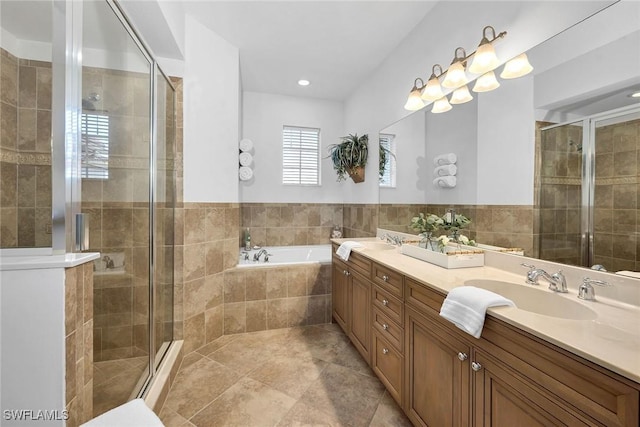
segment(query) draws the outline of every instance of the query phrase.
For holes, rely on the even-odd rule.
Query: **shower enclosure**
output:
[[[116,1],[85,1],[0,1],[2,32],[0,56],[1,73],[0,186],[0,247],[68,252],[81,251],[100,252],[101,258],[94,263],[93,324],[93,416],[97,415],[143,393],[157,370],[173,337],[173,234],[176,179],[174,171],[176,104],[174,87],[130,25]],[[76,240],[76,224],[86,220],[89,225],[89,242]]]
[[[565,263],[590,267],[598,264],[610,271],[630,270],[640,272],[640,250],[636,247],[640,241],[637,230],[640,225],[640,213],[638,202],[640,171],[640,107],[634,106],[592,116],[578,121],[541,128],[540,167],[540,258]]]

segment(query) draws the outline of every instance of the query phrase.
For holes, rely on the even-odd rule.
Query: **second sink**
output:
[[[577,302],[545,290],[512,283],[494,280],[481,279],[465,281],[465,285],[472,286],[488,290],[511,300],[515,303],[518,309],[552,317],[574,320],[592,320],[596,318],[597,314],[589,308]]]

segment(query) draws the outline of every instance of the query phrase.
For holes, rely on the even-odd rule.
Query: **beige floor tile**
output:
[[[272,426],[278,423],[296,402],[294,399],[276,390],[250,378],[243,378],[190,420],[196,427],[233,426]]]
[[[162,409],[159,414],[159,418],[166,427],[183,427],[190,424],[188,420],[183,417],[165,406]]]
[[[241,336],[239,333],[234,335],[224,335],[208,344],[196,350],[199,353],[203,355],[207,355],[223,347],[237,338]]]
[[[245,375],[259,366],[271,359],[274,355],[265,345],[261,346],[259,341],[254,337],[244,333],[243,335],[220,349],[208,355],[207,357],[223,365],[241,375]]]
[[[349,343],[341,348],[341,350],[331,362],[351,369],[362,374],[374,377],[375,374],[353,345],[354,344]]]
[[[248,376],[286,394],[291,397],[298,399],[305,392],[312,382],[318,378],[323,370],[327,366],[327,362],[317,359],[307,358],[303,359],[291,357],[276,357],[265,363],[250,373]]]
[[[321,411],[305,403],[298,401],[278,424],[278,427],[307,427],[311,426],[316,427],[341,427],[347,425],[340,421],[335,415],[331,415]]]
[[[412,424],[388,392],[386,390],[385,393],[379,404],[377,409],[371,422],[370,427],[411,427]]]
[[[165,405],[187,419],[191,418],[195,414],[211,402],[239,379],[239,375],[220,364],[206,358],[204,358],[179,371],[167,398]]]

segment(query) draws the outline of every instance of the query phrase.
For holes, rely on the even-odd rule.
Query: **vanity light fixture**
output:
[[[458,47],[455,51],[454,58],[449,68],[446,73],[445,78],[442,84],[443,87],[454,89],[467,83],[467,78],[465,70],[467,57],[464,48]],[[459,51],[461,51],[462,57],[458,56]]]
[[[407,110],[412,111],[416,111],[424,107],[425,105],[421,97],[421,91],[424,86],[424,81],[420,78],[416,78],[412,89],[406,103],[404,107]],[[418,85],[418,81],[420,81],[420,85]]]
[[[636,91],[638,92],[631,93],[629,96],[629,97],[634,98],[640,98],[640,91]]]
[[[483,36],[477,50],[467,55],[463,47],[456,48],[453,61],[447,70],[443,71],[439,64],[433,65],[431,75],[425,85],[422,79],[418,78],[415,81],[404,108],[411,111],[415,111],[422,108],[430,101],[434,102],[431,112],[438,113],[449,111],[452,104],[460,104],[471,101],[473,97],[469,92],[466,71],[467,61],[472,60],[468,71],[474,74],[482,74],[477,79],[472,90],[476,92],[485,92],[497,89],[500,85],[493,70],[500,64],[492,44],[497,40],[505,37],[507,33],[503,31],[496,35],[495,29],[491,26],[485,26],[483,30]],[[526,54],[523,53],[507,61],[500,76],[506,80],[523,76],[531,72],[533,68],[529,62]],[[449,101],[442,88],[454,89]],[[445,77],[441,85],[439,79],[444,75]],[[435,74],[438,68],[440,74]]]
[[[444,73],[440,64],[435,64],[432,68],[432,73],[427,83],[424,87],[421,94],[422,99],[429,101],[435,101],[445,96],[439,81],[439,77],[443,75]],[[439,69],[439,73],[440,74],[436,75],[436,67],[440,68]]]
[[[467,84],[456,89],[453,93],[450,100],[450,104],[462,104],[471,101],[474,97],[470,94]]]
[[[302,79],[298,81],[298,85],[302,86],[306,86],[310,85],[310,81],[305,79]]]

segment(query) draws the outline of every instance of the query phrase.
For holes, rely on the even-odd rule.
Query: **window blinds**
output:
[[[298,185],[320,185],[319,162],[320,129],[299,127],[283,126],[283,169],[282,180],[283,184]]]

